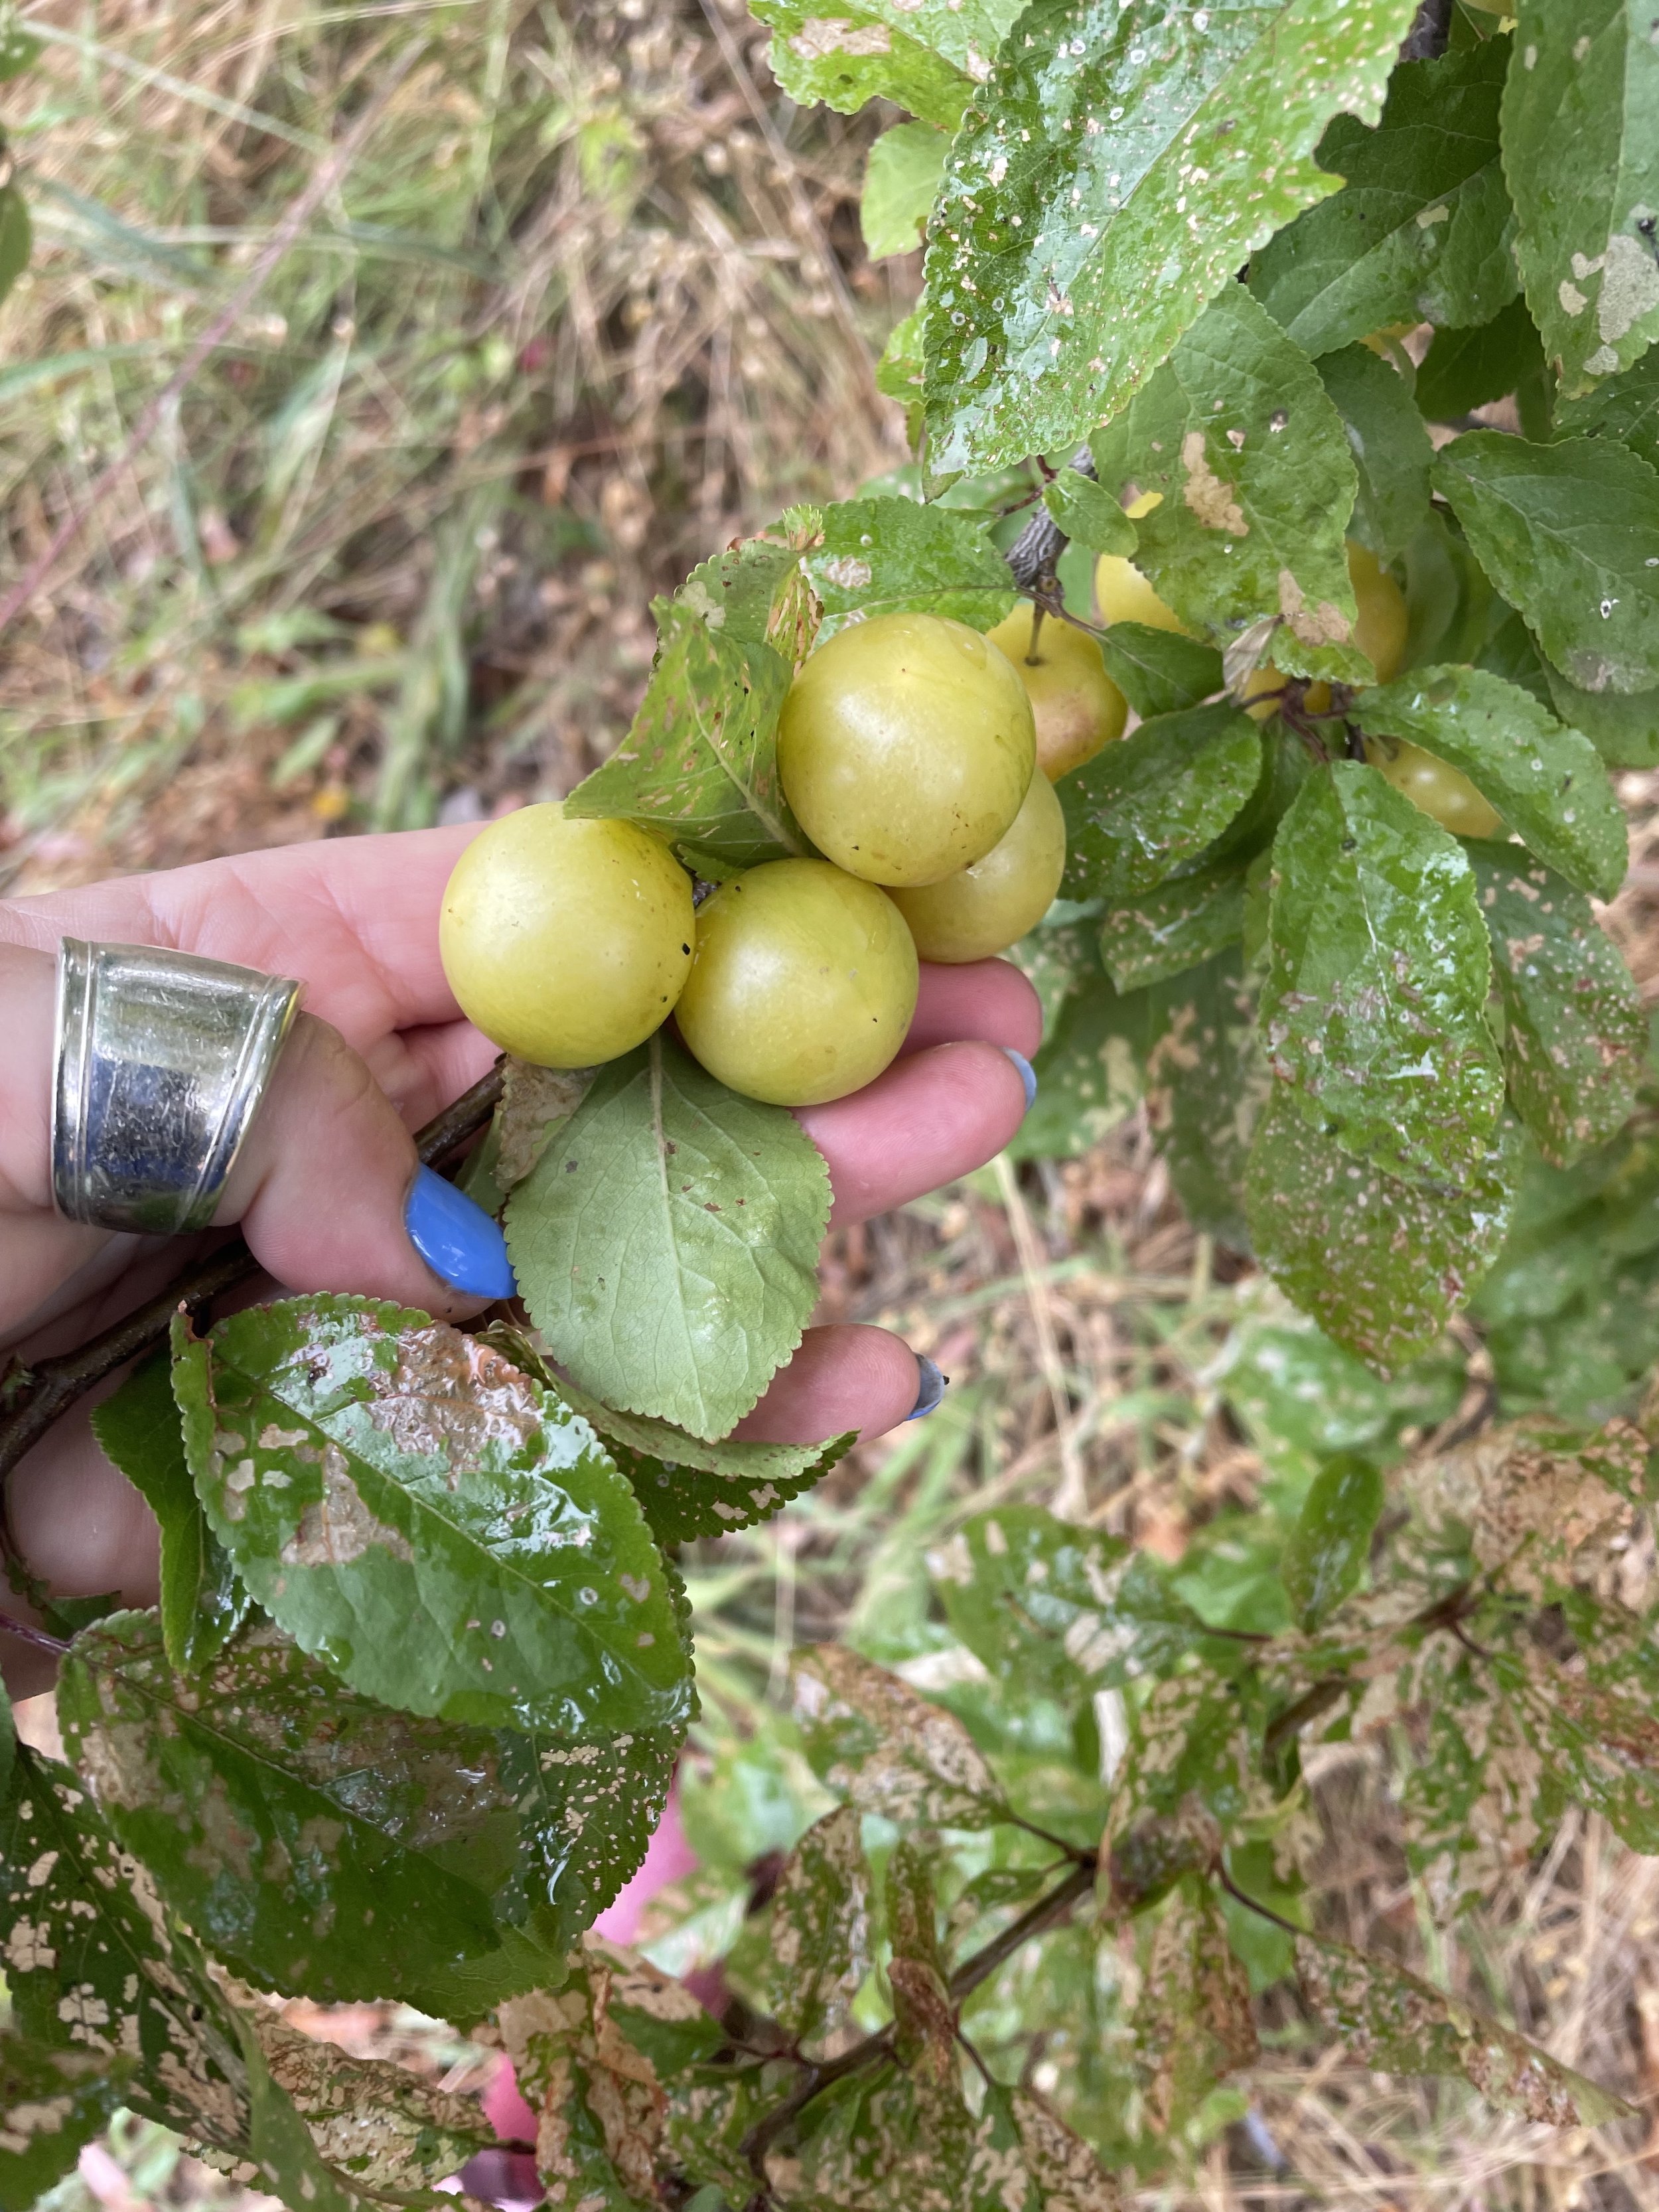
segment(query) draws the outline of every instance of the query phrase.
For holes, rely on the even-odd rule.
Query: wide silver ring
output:
[[[65,938],[59,955],[52,1129],[53,1194],[58,1212],[71,1220],[118,1231],[176,1235],[198,1231],[210,1223],[230,1170],[270,1082],[296,1012],[300,983],[185,953],[143,945],[92,943]]]

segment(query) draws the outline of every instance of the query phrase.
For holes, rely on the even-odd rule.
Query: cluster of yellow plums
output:
[[[685,1047],[717,1079],[743,1095],[787,1106],[823,1103],[863,1087],[898,1053],[915,1007],[919,960],[968,963],[1006,949],[1036,926],[1057,894],[1066,856],[1064,819],[1053,783],[1123,733],[1128,709],[1089,634],[1022,605],[988,635],[928,613],[892,613],[842,628],[809,656],[786,696],[776,738],[779,781],[795,817],[821,857],[772,860],[734,875],[695,906],[692,878],[661,838],[632,822],[569,817],[557,803],[526,807],[491,824],[465,850],[444,895],[440,947],[450,984],[467,1018],[508,1053],[553,1068],[596,1066],[635,1048],[672,1015]],[[1370,756],[1389,781],[1447,827],[1464,836],[1492,835],[1499,819],[1460,773],[1407,744],[1370,739]],[[1359,610],[1357,640],[1387,682],[1404,653],[1407,611],[1399,589],[1369,553],[1351,545],[1348,558]],[[1095,584],[1102,618],[1179,629],[1179,621],[1128,561],[1101,559]],[[1251,679],[1249,711],[1266,718],[1282,681],[1270,666]]]

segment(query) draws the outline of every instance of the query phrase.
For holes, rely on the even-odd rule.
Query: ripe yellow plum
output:
[[[1066,825],[1059,799],[1045,776],[1034,776],[1019,813],[1002,840],[976,863],[936,884],[891,893],[924,959],[947,963],[969,963],[1004,950],[1036,925],[1058,892],[1066,858]]]
[[[1122,733],[1127,714],[1127,700],[1105,670],[1097,645],[1088,633],[1049,616],[1036,631],[1036,653],[1031,650],[1035,609],[1024,601],[987,635],[1012,663],[1031,702],[1035,725],[1037,768],[1050,783],[1078,767]]]
[[[450,877],[441,910],[440,949],[445,973],[465,1015],[500,1048],[538,1065],[564,1068],[595,1066],[628,1052],[655,1030],[674,1008],[691,965],[694,921],[691,880],[664,843],[628,821],[567,818],[559,803],[526,806],[490,824],[466,847]]]
[[[748,1097],[787,1107],[823,1103],[860,1089],[886,1068],[901,1047],[915,1010],[919,975],[915,947],[901,914],[886,892],[822,860],[805,859],[765,863],[718,888],[697,913],[695,955],[677,1010],[678,1027],[690,1053],[720,1081]]]
[[[968,625],[922,612],[877,617],[842,630],[808,658],[786,698],[779,724],[778,763],[785,796],[810,839],[841,870],[873,884],[912,885],[936,881],[980,858],[1001,837],[1017,815],[1035,769],[1036,739],[1032,708],[1018,674],[1000,649]]]
[[[1352,640],[1374,664],[1378,684],[1387,684],[1398,673],[1405,654],[1409,623],[1408,609],[1402,592],[1373,553],[1352,539],[1346,545],[1347,564],[1358,611]]]
[[[1102,556],[1097,562],[1095,574],[1095,594],[1101,617],[1108,625],[1124,620],[1185,635],[1191,634],[1132,562],[1122,556]]]
[[[1365,757],[1389,784],[1446,830],[1463,838],[1490,838],[1504,831],[1503,819],[1468,778],[1459,769],[1406,741],[1389,738],[1367,738]]]

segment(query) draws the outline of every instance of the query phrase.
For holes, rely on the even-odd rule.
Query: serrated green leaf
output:
[[[982,631],[994,626],[1010,611],[1017,596],[1006,562],[974,515],[897,496],[843,502],[823,510],[821,542],[804,556],[804,566],[823,608],[820,642],[855,621],[900,611],[917,611],[960,621]]]
[[[1504,1055],[1510,1097],[1547,1159],[1562,1167],[1615,1135],[1632,1111],[1642,1079],[1648,1045],[1648,1023],[1636,984],[1619,951],[1597,925],[1588,899],[1547,868],[1520,860],[1509,847],[1480,845],[1469,848],[1493,951],[1493,969],[1505,1012]]]
[[[137,1368],[115,1394],[95,1408],[91,1419],[95,1437],[103,1451],[142,1494],[157,1519],[160,1533],[160,1612],[168,1659],[180,1669],[206,1665],[245,1620],[250,1601],[228,1556],[209,1528],[185,1460],[179,1413],[172,1392],[170,1360],[160,1352]]]
[[[859,1811],[878,1814],[899,1825],[982,1828],[1008,1818],[1007,1807],[985,1759],[960,1721],[888,1672],[838,1644],[824,1644],[798,1650],[793,1663],[794,1704],[814,1769]]]
[[[1501,1121],[1485,1158],[1459,1183],[1438,1186],[1395,1178],[1358,1159],[1305,1120],[1282,1089],[1276,1089],[1256,1128],[1249,1161],[1247,1200],[1253,1249],[1279,1285],[1331,1337],[1386,1376],[1431,1346],[1496,1257],[1509,1222],[1520,1170],[1519,1124]]]
[[[799,1344],[817,1299],[817,1260],[830,1206],[825,1163],[792,1114],[730,1092],[662,1034],[601,1070],[581,1106],[507,1203],[507,1236],[522,1297],[553,1358],[580,1389],[621,1411],[672,1421],[706,1441],[726,1435]]]
[[[1098,555],[1129,556],[1136,550],[1137,532],[1119,501],[1093,480],[1073,468],[1061,470],[1043,489],[1043,505],[1068,539]]]
[[[1137,2065],[1154,2124],[1164,2134],[1184,2128],[1219,2081],[1259,2056],[1248,1977],[1228,1942],[1226,1926],[1216,1893],[1209,1885],[1188,1881],[1178,1886],[1158,1918],[1133,2022]]]
[[[121,2085],[131,2070],[131,2061],[109,2055],[56,2048],[20,2035],[0,2033],[0,2212],[29,2212],[38,2198],[75,2166],[81,2148],[102,2130],[122,2100]]]
[[[1436,422],[1451,422],[1510,393],[1543,367],[1542,345],[1524,299],[1518,297],[1493,319],[1474,327],[1438,330],[1417,373],[1414,399],[1423,416]]]
[[[1287,0],[1193,15],[1149,0],[1035,0],[1003,48],[953,144],[927,258],[927,377],[931,465],[941,471],[1015,460],[1033,451],[1057,452],[1114,415],[1254,249],[1334,185],[1311,158],[1325,125],[1339,110],[1374,118],[1413,9],[1407,0]]]
[[[1221,653],[1197,639],[1137,623],[1121,621],[1109,626],[1099,642],[1107,670],[1139,716],[1147,720],[1195,707],[1220,692],[1225,682]]]
[[[1580,732],[1559,725],[1528,693],[1485,671],[1444,665],[1418,669],[1386,687],[1363,691],[1352,704],[1352,716],[1367,737],[1404,738],[1461,770],[1537,855],[1581,889],[1610,900],[1624,878],[1628,858],[1625,817],[1595,747]]]
[[[1631,364],[1659,334],[1659,273],[1651,226],[1659,194],[1659,60],[1649,20],[1635,0],[1516,0],[1516,64],[1510,68],[1503,100],[1504,161],[1518,219],[1516,252],[1533,313],[1566,394],[1576,394]]]
[[[1610,768],[1639,768],[1659,765],[1659,690],[1627,694],[1608,690],[1595,693],[1582,690],[1547,662],[1541,664],[1547,695],[1560,720],[1588,738]]]
[[[1347,116],[1334,121],[1317,149],[1321,167],[1345,179],[1345,188],[1284,230],[1252,260],[1251,289],[1307,353],[1322,355],[1390,325],[1428,320],[1441,327],[1486,322],[1515,296],[1519,284],[1510,248],[1512,214],[1499,158],[1499,101],[1509,58],[1509,40],[1499,36],[1465,52],[1403,64],[1394,71],[1380,123],[1374,130]]]
[[[1589,394],[1558,401],[1555,422],[1562,434],[1615,438],[1655,467],[1659,469],[1659,344],[1652,345],[1626,372],[1601,380]]]
[[[1343,761],[1309,781],[1280,826],[1274,848],[1268,971],[1261,998],[1261,1028],[1282,1109],[1297,1112],[1329,1145],[1387,1174],[1455,1180],[1479,1170],[1503,1106],[1503,1081],[1498,1051],[1485,1018],[1491,960],[1471,868],[1461,846],[1365,765]]]
[[[1486,636],[1473,665],[1499,677],[1528,693],[1540,706],[1548,709],[1552,704],[1549,670],[1518,612],[1495,600]],[[1567,713],[1558,718],[1588,735],[1583,724]],[[1585,698],[1590,695],[1573,693],[1574,697]]]
[[[259,1603],[304,1647],[362,1693],[402,1711],[488,1726],[545,1728],[578,1741],[681,1723],[690,1710],[691,1677],[665,1570],[629,1487],[580,1422],[489,1347],[422,1315],[362,1298],[292,1298],[228,1317],[203,1342],[175,1330],[174,1374],[193,1477],[213,1528]]]
[[[1178,1195],[1194,1224],[1239,1250],[1250,1249],[1244,1195],[1250,1146],[1256,1121],[1272,1084],[1258,1033],[1255,992],[1246,985],[1239,952],[1231,950],[1164,987],[1165,1025],[1146,1055],[1147,1117]]]
[[[572,817],[629,819],[678,845],[712,855],[735,869],[810,849],[783,797],[775,764],[776,719],[790,680],[790,668],[772,647],[744,639],[684,599],[654,603],[659,633],[658,654],[646,696],[624,744],[569,794],[563,805]]]
[[[1631,2114],[1632,2107],[1559,2063],[1524,2038],[1441,1992],[1391,1960],[1329,1940],[1303,1936],[1296,1940],[1297,1966],[1304,1996],[1322,2024],[1340,2039],[1357,2063],[1386,2073],[1456,2075],[1467,2079],[1495,2109],[1554,2126],[1592,2126]]]
[[[1402,552],[1428,518],[1432,447],[1407,380],[1364,344],[1354,343],[1322,356],[1316,363],[1317,373],[1342,422],[1358,476],[1358,492],[1346,532],[1386,562]]]
[[[404,1980],[498,1947],[489,1897],[463,1874],[471,1850],[488,1866],[489,1830],[504,1827],[509,1856],[517,1824],[511,1801],[495,1783],[495,1743],[484,1734],[415,1721],[356,1697],[270,1624],[260,1624],[226,1645],[201,1674],[176,1674],[167,1662],[155,1615],[124,1612],[77,1638],[61,1673],[58,1706],[70,1759],[98,1781],[100,1803],[118,1836],[149,1869],[167,1899],[218,1954],[260,1984],[334,2001],[395,1995]]]
[[[1162,503],[1139,520],[1136,562],[1188,628],[1224,647],[1262,617],[1282,617],[1272,653],[1286,673],[1364,682],[1371,667],[1351,641],[1357,609],[1344,551],[1344,532],[1357,495],[1356,469],[1343,422],[1310,362],[1243,286],[1225,288],[1123,410],[1091,441],[1101,484],[1124,501],[1156,490]]]
[[[1583,438],[1540,447],[1498,432],[1482,431],[1459,437],[1437,454],[1433,479],[1466,532],[1475,554],[1503,597],[1522,613],[1549,659],[1582,690],[1638,693],[1659,685],[1659,471],[1615,441]]]
[[[1237,816],[1256,788],[1262,766],[1262,737],[1255,721],[1224,702],[1157,718],[1107,747],[1057,787],[1066,817],[1068,852],[1061,892],[1067,897],[1126,899],[1155,887],[1204,850]]]
[[[1310,1635],[1358,1588],[1385,1498],[1382,1478],[1371,1462],[1350,1453],[1334,1459],[1321,1470],[1309,1490],[1284,1552],[1280,1569],[1285,1589],[1304,1632]]]
[[[0,187],[0,301],[3,301],[27,265],[32,251],[33,234],[27,204],[15,183]]]
[[[1167,980],[1195,966],[1242,936],[1246,862],[1220,861],[1193,875],[1174,878],[1140,894],[1132,904],[1109,907],[1102,923],[1101,955],[1103,965],[1120,993]]]
[[[1409,1427],[1427,1432],[1455,1412],[1462,1393],[1462,1361],[1423,1364],[1400,1384],[1388,1385],[1303,1317],[1280,1313],[1273,1299],[1264,1315],[1248,1316],[1227,1345],[1217,1384],[1272,1475],[1303,1487],[1315,1477],[1322,1462],[1340,1453],[1360,1452],[1383,1463],[1400,1455],[1401,1432]]]
[[[1018,0],[847,0],[832,17],[813,14],[816,0],[759,0],[753,13],[775,32],[769,59],[773,74],[793,100],[807,106],[819,100],[843,112],[855,112],[872,99],[886,99],[935,125],[954,130],[965,104],[987,74],[989,60],[1018,11]]]
[[[769,2003],[775,2018],[793,2040],[818,2039],[841,2026],[871,1966],[869,1917],[871,1879],[860,1838],[861,1816],[850,1806],[842,1805],[811,1826],[785,1862],[774,1899],[769,1942]]]
[[[872,260],[915,251],[921,246],[942,173],[949,141],[944,133],[927,122],[914,122],[890,127],[872,143],[867,157],[859,218],[867,255]]]

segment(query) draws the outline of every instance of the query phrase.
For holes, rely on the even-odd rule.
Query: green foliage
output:
[[[1357,495],[1347,533],[1385,562],[1402,554],[1429,518],[1432,448],[1418,408],[1431,413],[1424,400],[1424,374],[1419,371],[1415,403],[1402,375],[1368,348],[1355,343],[1324,355],[1315,365],[1327,392],[1342,421],[1358,478]]]
[[[1135,550],[1138,532],[1118,500],[1099,483],[1073,469],[1062,470],[1044,489],[1042,503],[1070,541],[1099,555],[1129,556]]]
[[[1543,369],[1542,345],[1524,300],[1517,298],[1489,321],[1474,326],[1438,330],[1416,374],[1415,399],[1424,416],[1433,421],[1452,421],[1514,392]]]
[[[1069,898],[1121,897],[1152,890],[1204,850],[1232,821],[1255,788],[1261,772],[1261,737],[1255,722],[1224,703],[1158,717],[1102,751],[1060,787],[1067,829],[1068,854],[1061,892]]]
[[[1337,1607],[1355,1592],[1363,1574],[1373,1534],[1384,1504],[1383,1483],[1374,1465],[1356,1455],[1346,1455],[1327,1464],[1310,1487],[1300,1514],[1285,1548],[1281,1572],[1294,1612],[1304,1633],[1312,1634]]]
[[[879,137],[869,151],[860,218],[867,254],[873,259],[915,250],[921,245],[941,174],[949,140],[928,124],[914,122],[894,126]]]
[[[1224,679],[1222,654],[1201,641],[1171,631],[1127,622],[1113,624],[1102,640],[1102,653],[1108,671],[1139,716],[1150,720],[1197,706],[1222,690]]]
[[[804,567],[823,614],[819,636],[824,639],[852,622],[889,612],[915,610],[964,622],[979,629],[990,629],[1011,610],[1014,596],[1007,566],[974,515],[902,498],[884,497],[852,501],[823,509],[819,539],[804,557]]]
[[[953,129],[1019,9],[1011,0],[856,0],[832,19],[814,15],[805,0],[761,0],[755,15],[775,30],[769,63],[781,84],[799,104],[823,103],[852,112],[876,97],[887,99],[946,129]]]
[[[0,2034],[0,2205],[7,2212],[27,2212],[61,2176],[73,2168],[81,2148],[104,2128],[120,2100],[120,2085],[132,2069],[125,2059],[91,2051],[65,2050],[17,2035]]]

